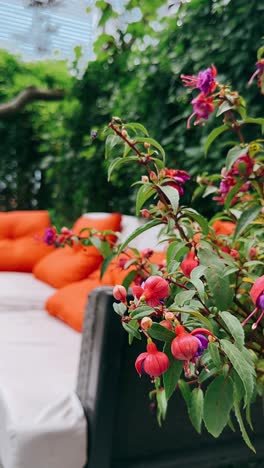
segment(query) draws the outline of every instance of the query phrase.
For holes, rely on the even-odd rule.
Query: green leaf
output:
[[[119,137],[115,135],[111,134],[107,136],[105,144],[105,158],[108,159],[113,149],[116,145],[121,143],[121,141]]]
[[[112,260],[117,256],[115,255],[117,254],[113,253],[108,256],[109,257],[104,258],[101,268],[100,273],[100,278],[101,280],[103,276]]]
[[[195,388],[192,392],[191,396],[190,413],[190,419],[194,427],[199,434],[201,433],[201,429],[203,414],[204,401],[204,397],[203,392],[201,388]]]
[[[195,287],[198,293],[199,297],[203,300],[205,299],[205,294],[204,285],[200,278],[203,276],[207,268],[203,265],[200,265],[195,268],[192,271],[190,275],[190,281]]]
[[[191,402],[191,390],[189,385],[183,380],[179,380],[178,383],[179,388],[181,392],[183,398],[184,398],[188,411],[189,413],[189,410]]]
[[[232,303],[233,299],[233,293],[230,287],[229,280],[228,276],[224,276],[224,264],[222,268],[218,263],[214,266],[209,266],[205,273],[207,284],[212,295],[216,306],[220,310],[224,310],[230,307]]]
[[[167,198],[169,200],[169,204],[170,202],[174,214],[176,214],[178,209],[179,203],[179,193],[177,189],[172,187],[168,185],[163,185],[165,186],[158,185],[159,188]]]
[[[165,161],[165,152],[161,145],[155,140],[151,138],[140,137],[136,137],[136,142],[139,143],[148,143],[158,150],[162,157],[163,161],[164,163]]]
[[[122,284],[127,290],[129,286],[130,286],[133,281],[135,277],[136,275],[137,277],[138,272],[135,270],[133,270],[128,273],[128,274],[124,279],[122,283]]]
[[[262,133],[264,133],[264,118],[253,118],[247,117],[249,118],[244,119],[243,123],[251,124],[255,124],[260,125],[262,129]]]
[[[139,188],[139,189],[137,193],[136,206],[136,213],[137,217],[140,213],[140,210],[146,201],[152,196],[156,193],[156,191],[150,183],[150,185],[144,184]]]
[[[157,323],[153,323],[151,327],[151,328],[148,329],[148,333],[151,337],[151,338],[159,340],[164,342],[168,342],[170,343],[175,337],[176,336],[175,333],[174,333],[168,329]]]
[[[241,148],[240,144],[239,146],[236,146],[230,149],[227,155],[226,162],[226,169],[229,170],[237,159],[244,155],[248,152],[249,148],[249,146],[248,145],[242,148]]]
[[[119,253],[123,251],[123,250],[131,241],[144,232],[150,229],[155,226],[162,224],[162,220],[152,220],[147,223],[137,228],[119,247]]]
[[[125,330],[133,337],[138,339],[141,340],[141,336],[137,329],[134,327],[137,326],[138,328],[138,324],[137,321],[133,322],[132,320],[129,324],[122,322],[122,325]]]
[[[236,229],[234,233],[233,239],[235,241],[237,237],[241,235],[241,234],[256,218],[260,212],[261,207],[258,205],[253,205],[245,211],[242,214],[239,219],[237,223]]]
[[[209,228],[207,219],[201,215],[196,211],[194,209],[188,208],[181,211],[190,218],[198,223],[201,228],[202,231],[205,236],[209,233]]]
[[[159,389],[156,394],[158,410],[157,419],[160,426],[161,426],[162,421],[165,420],[166,416],[167,408],[167,401],[166,397],[165,390],[161,389]]]
[[[222,362],[220,356],[218,345],[215,343],[211,343],[209,342],[208,346],[208,350],[211,358],[213,362],[217,369],[220,369],[222,365]]]
[[[233,406],[233,387],[232,383],[230,379],[226,379],[223,375],[219,375],[210,384],[207,389],[205,396],[204,403],[204,421],[207,429],[214,437],[218,437],[228,423],[230,411]]]
[[[244,344],[245,337],[244,334],[244,330],[240,322],[235,316],[228,312],[224,311],[219,314],[225,324],[235,340],[235,343],[239,350],[242,351]]]
[[[234,105],[229,103],[230,102],[224,101],[219,107],[217,113],[216,112],[216,117],[220,116],[220,115],[229,110],[234,108]]]
[[[110,181],[111,176],[114,170],[116,170],[125,163],[133,161],[138,161],[138,158],[135,156],[129,156],[131,157],[123,158],[116,158],[109,164],[108,171],[108,181]]]
[[[132,311],[131,316],[133,319],[137,319],[137,320],[150,315],[151,314],[155,312],[156,311],[152,308],[148,306],[141,306]]]
[[[180,378],[182,372],[183,366],[183,361],[177,360],[174,357],[171,352],[171,347],[170,343],[166,342],[163,349],[164,353],[168,356],[170,363],[170,365],[168,369],[163,375],[163,381],[167,400],[169,400],[173,393],[174,393],[177,383]]]
[[[167,265],[169,265],[171,261],[175,260],[177,261],[181,261],[184,254],[188,252],[188,247],[186,247],[185,243],[176,241],[175,241],[170,244],[169,245],[166,252],[166,259]]]
[[[240,408],[239,402],[238,401],[234,401],[234,405],[235,415],[237,419],[240,429],[243,439],[250,450],[252,450],[255,454],[256,452],[256,451],[250,440],[245,428],[241,413]]]
[[[148,131],[147,130],[143,125],[139,123],[133,123],[135,122],[131,123],[125,124],[125,128],[128,129],[130,129],[134,131],[138,130],[142,132],[144,135],[148,137],[149,135]]]
[[[254,368],[245,358],[242,352],[234,345],[225,339],[221,339],[220,344],[222,349],[225,353],[230,361],[233,367],[239,376],[244,386],[246,395],[245,396],[245,405],[249,404],[252,398],[254,389],[255,379],[255,372]]]
[[[193,298],[196,293],[196,291],[192,289],[193,290],[189,290],[181,291],[175,295],[174,299],[173,306],[178,307],[176,306],[180,307],[182,306],[187,302],[188,302]]]
[[[122,303],[113,303],[113,308],[116,313],[121,316],[123,316],[127,309],[127,307]]]
[[[204,148],[205,156],[206,156],[211,145],[216,138],[221,134],[229,129],[229,126],[227,125],[222,125],[222,126],[215,128],[208,136],[205,143]]]

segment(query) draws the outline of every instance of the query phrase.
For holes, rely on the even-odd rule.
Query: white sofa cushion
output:
[[[6,272],[0,272],[0,312],[24,310],[43,310],[45,302],[50,295],[55,291],[55,289],[37,279],[30,273]]]
[[[87,424],[81,404],[75,392],[81,341],[81,335],[58,320],[50,316],[41,308],[33,310],[29,307],[25,309],[26,300],[36,305],[40,299],[44,300],[53,288],[47,287],[33,278],[21,276],[16,273],[12,274],[2,273],[0,283],[0,304],[2,300],[1,296],[7,297],[7,291],[3,287],[5,280],[10,282],[10,298],[13,290],[13,301],[7,312],[1,309],[0,318],[0,460],[4,468],[83,468],[86,458]],[[33,288],[27,290],[30,283]],[[21,310],[21,296],[23,305]]]

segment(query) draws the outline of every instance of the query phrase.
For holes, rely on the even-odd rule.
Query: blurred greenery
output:
[[[203,141],[214,124],[212,118],[204,128],[186,129],[186,121],[191,112],[190,101],[193,95],[181,85],[180,73],[192,74],[215,63],[219,73],[219,81],[226,81],[239,90],[248,102],[251,116],[260,116],[261,100],[256,85],[248,88],[247,81],[254,71],[254,64],[263,33],[263,21],[264,5],[257,0],[235,0],[199,0],[183,1],[177,12],[173,12],[173,2],[170,16],[162,17],[160,7],[164,6],[164,1],[141,2],[129,0],[127,10],[141,9],[141,20],[130,24],[124,29],[108,3],[101,0],[96,5],[103,11],[99,25],[100,34],[95,44],[96,60],[90,63],[86,72],[80,81],[67,74],[65,63],[51,63],[23,64],[5,52],[0,53],[0,103],[14,96],[27,85],[34,84],[49,87],[63,87],[68,93],[62,102],[35,102],[14,117],[0,121],[0,206],[2,210],[13,209],[49,208],[59,222],[69,223],[83,211],[118,211],[129,213],[133,208],[133,192],[128,186],[139,177],[137,167],[127,167],[115,174],[111,184],[107,182],[102,130],[113,115],[118,115],[125,121],[137,121],[143,123],[150,131],[151,135],[165,147],[167,154],[168,166],[188,170],[194,176],[202,172],[212,172],[222,166],[227,143],[223,136],[210,151],[206,161],[203,155]],[[197,199],[193,204],[206,214],[212,208],[207,200]],[[98,138],[92,139],[90,135],[92,130],[98,130]],[[186,195],[187,200],[194,184],[189,184]],[[115,37],[107,33],[115,29]]]

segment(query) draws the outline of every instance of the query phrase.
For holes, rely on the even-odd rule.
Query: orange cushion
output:
[[[228,221],[216,220],[212,225],[212,227],[214,230],[216,234],[216,236],[221,235],[226,235],[228,236],[233,234],[235,230],[236,226],[234,223]]]
[[[88,277],[90,273],[94,271],[99,266],[102,261],[102,257],[94,246],[84,248],[73,248],[66,246],[66,247],[57,249],[49,255],[45,257],[37,263],[33,270],[33,274],[42,281],[47,283],[56,288],[61,288],[71,283],[82,280]]]
[[[48,313],[60,319],[77,331],[81,333],[88,294],[94,289],[102,284],[98,279],[86,279],[66,286],[54,293],[47,301],[45,306]]]
[[[31,272],[36,263],[45,256],[46,256],[54,250],[54,247],[45,245],[42,241],[33,237],[23,237],[16,240],[5,239],[7,240],[0,240],[0,271],[10,271],[27,272]]]
[[[96,269],[90,276],[89,278],[66,286],[60,289],[49,298],[46,303],[46,309],[50,315],[52,315],[62,320],[75,330],[80,332],[82,328],[86,305],[89,293],[98,286],[107,285],[109,286],[122,283],[129,271],[133,270],[133,266],[124,271],[118,265],[118,259],[114,259],[110,264],[100,281],[100,268]],[[161,252],[156,252],[151,258],[151,263],[160,263],[165,259],[165,254]],[[127,258],[126,256],[122,255],[118,258]]]
[[[75,222],[72,229],[74,234],[79,235],[81,230],[85,228],[91,228],[95,229],[99,231],[111,230],[116,231],[120,231],[121,221],[121,215],[118,213],[113,213],[103,216],[101,218],[97,218],[82,216]],[[82,234],[87,236],[87,231]]]
[[[43,233],[45,229],[50,226],[50,220],[49,215],[47,211],[11,211],[13,212],[0,213],[0,238],[3,239],[9,238],[11,239],[15,239],[27,236],[31,236],[36,234]]]

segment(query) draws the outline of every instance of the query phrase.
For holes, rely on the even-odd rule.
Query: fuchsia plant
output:
[[[225,164],[219,176],[207,176],[199,179],[199,192],[203,191],[205,197],[211,194],[221,209],[211,220],[207,220],[195,210],[180,203],[184,188],[190,177],[184,170],[166,167],[164,151],[159,143],[149,137],[147,130],[139,123],[124,124],[117,116],[110,121],[106,145],[107,157],[111,159],[108,174],[110,178],[114,170],[126,163],[137,163],[146,168],[146,174],[141,179],[136,201],[136,212],[146,218],[146,224],[135,231],[119,248],[119,252],[124,252],[131,241],[139,234],[157,225],[163,226],[163,236],[166,246],[166,263],[156,268],[145,260],[144,269],[140,271],[140,255],[135,249],[135,274],[129,277],[137,281],[132,286],[132,299],[125,293],[124,286],[119,285],[114,290],[114,297],[122,302],[114,304],[114,309],[121,317],[121,323],[130,336],[130,342],[134,339],[147,339],[147,352],[140,353],[134,365],[141,378],[150,378],[156,388],[150,396],[157,395],[158,420],[165,418],[168,401],[175,391],[181,391],[187,404],[191,422],[200,434],[203,425],[214,437],[218,437],[235,416],[244,439],[249,448],[254,450],[247,433],[242,413],[244,409],[247,422],[251,426],[250,407],[258,395],[264,396],[264,343],[263,328],[264,306],[264,188],[263,139],[258,134],[258,129],[263,129],[264,119],[248,117],[245,100],[229,86],[217,82],[217,68],[213,65],[197,75],[182,75],[183,84],[199,92],[192,100],[193,109],[186,126],[203,125],[213,112],[222,119],[222,124],[210,133],[205,144],[205,153],[220,135],[230,132],[238,141],[228,151]],[[259,56],[256,70],[249,83],[257,77],[259,87],[263,90],[264,60]],[[111,155],[120,139],[124,144],[124,155],[112,159]],[[247,125],[251,127],[256,138],[248,142],[244,135],[244,129]],[[163,352],[158,347],[158,343],[163,345]],[[213,405],[214,416],[210,413]]]
[[[115,254],[122,253],[118,267],[130,270],[122,285],[116,285],[113,292],[115,300],[114,309],[120,316],[123,327],[129,334],[129,339],[147,340],[147,351],[140,354],[135,363],[136,370],[142,378],[149,378],[155,385],[150,397],[157,399],[157,415],[159,423],[165,418],[169,400],[175,392],[181,392],[187,405],[191,423],[200,434],[203,424],[207,431],[215,437],[219,436],[227,425],[232,425],[235,416],[245,442],[251,450],[255,450],[246,431],[245,419],[251,427],[250,408],[258,396],[264,396],[264,336],[263,331],[264,311],[264,140],[261,135],[264,125],[264,119],[248,117],[245,100],[229,86],[217,82],[217,68],[213,65],[197,75],[182,75],[183,84],[199,92],[192,100],[193,111],[186,124],[202,125],[214,111],[223,122],[209,134],[205,143],[205,154],[217,138],[229,132],[237,142],[228,151],[221,174],[198,178],[198,190],[204,197],[212,195],[219,208],[217,215],[208,220],[192,208],[184,205],[181,198],[190,177],[184,170],[166,167],[164,150],[148,133],[144,126],[138,123],[123,123],[119,117],[113,117],[107,128],[106,155],[109,160],[108,178],[123,164],[139,164],[146,172],[139,182],[135,211],[146,219],[146,223],[132,234],[119,246],[108,245],[106,233],[89,232],[89,236],[76,238],[67,229],[60,233],[51,230],[45,234],[47,243],[92,243],[100,248],[105,259],[102,268],[102,274]],[[161,225],[166,252],[166,261],[154,266],[150,261],[153,253],[149,248],[140,253],[135,249],[127,250],[129,243],[138,235],[157,225]],[[250,81],[256,77],[259,88],[263,91],[264,71],[262,49],[258,55],[257,68]],[[244,128],[251,128],[253,137],[250,142],[245,139]],[[124,146],[123,154],[116,157],[117,145],[122,141]],[[127,288],[132,282],[132,296],[127,293]]]

